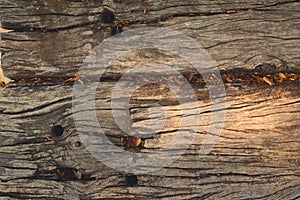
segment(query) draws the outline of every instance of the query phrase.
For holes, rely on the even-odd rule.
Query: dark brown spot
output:
[[[53,127],[51,132],[53,136],[58,137],[62,136],[63,132],[64,132],[64,128],[60,125],[57,125]]]
[[[103,22],[104,23],[108,24],[106,23],[112,23],[114,21],[115,17],[113,12],[107,9],[105,9],[102,14],[102,18]]]
[[[56,172],[58,180],[63,181],[70,181],[75,180],[77,179],[74,171],[72,168],[57,168]]]
[[[136,186],[137,184],[137,182],[138,180],[136,175],[129,175],[125,177],[125,182],[127,186]]]

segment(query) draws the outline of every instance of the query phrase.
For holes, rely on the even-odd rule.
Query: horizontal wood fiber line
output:
[[[280,68],[296,68],[300,65],[298,53],[299,45],[299,26],[297,22],[300,16],[297,9],[299,2],[290,2],[292,3],[274,5],[266,11],[241,12],[231,15],[227,14],[221,15],[186,17],[177,17],[157,24],[157,27],[163,27],[179,31],[191,37],[204,47],[217,63],[219,68],[229,69],[242,66],[251,69],[262,64],[270,64]],[[56,32],[13,32],[1,34],[2,40],[1,46],[3,70],[8,77],[17,77],[22,74],[30,77],[34,76],[55,77],[64,75],[70,77],[77,73],[86,56],[99,44],[111,36],[110,29],[98,30],[98,27],[104,25],[100,23],[97,27],[87,26]],[[16,24],[11,26],[16,28],[20,23],[30,27],[46,27],[53,29],[63,27],[67,24],[73,25],[86,20],[82,13],[92,12],[102,12],[104,7],[92,2],[85,4],[79,2],[67,2],[68,5],[61,9],[52,4],[47,6],[48,11],[35,11],[23,5],[31,4],[23,1],[14,1],[11,6],[9,1],[5,1],[8,5],[4,6],[2,25],[4,21]],[[127,2],[128,6],[116,3],[115,15],[117,19],[142,20],[147,19],[151,20],[163,15],[182,14],[182,9],[191,12],[209,11],[218,12],[232,8],[255,7],[262,5],[272,5],[279,1],[255,2],[230,2],[219,4],[215,2],[205,2],[201,4],[193,1],[196,6],[188,6],[184,3],[177,3],[173,1],[165,4],[157,4],[157,8],[148,7],[149,13],[143,14],[143,6]],[[28,8],[33,15],[40,12],[60,13],[64,12],[78,14],[78,18],[74,19],[70,16],[66,16],[67,19],[56,18],[54,15],[46,16],[44,22],[42,17],[38,17],[34,20],[29,16],[31,20],[27,19]],[[136,25],[128,27],[124,27],[123,31],[130,30],[134,28],[144,27],[146,25]],[[123,63],[115,63],[122,66],[131,64],[129,60],[122,60]],[[100,15],[88,20],[99,20]],[[87,8],[77,9],[81,6],[86,4]],[[11,7],[15,8],[17,12],[11,12]],[[174,63],[179,62],[175,59]]]
[[[285,198],[292,199],[297,197],[299,189],[299,161],[300,157],[299,134],[300,106],[298,86],[293,84],[257,87],[248,86],[239,91],[232,85],[227,86],[226,116],[224,129],[218,141],[213,150],[207,157],[199,158],[199,150],[209,124],[210,113],[210,100],[199,100],[201,115],[200,130],[197,134],[192,144],[182,157],[166,168],[146,174],[137,175],[138,179],[138,185],[134,187],[126,186],[124,179],[127,174],[110,168],[95,159],[83,145],[75,146],[80,140],[73,122],[71,100],[72,89],[71,85],[27,88],[6,88],[3,92],[1,102],[2,113],[0,117],[0,153],[0,180],[1,196],[15,198],[61,198],[84,199],[111,198],[120,199],[124,198],[155,199],[226,198],[224,199]],[[114,83],[106,83],[105,89],[100,91],[96,94],[97,114],[104,130],[117,147],[123,148],[120,144],[120,138],[124,133],[118,130],[109,113],[109,91]],[[173,137],[173,128],[168,126],[154,137],[144,139],[142,147],[134,149],[138,152],[151,153],[160,148],[164,148]],[[155,95],[148,103],[143,101],[147,96],[141,92],[133,104],[132,117],[138,125],[142,125],[148,120],[141,118],[147,113],[146,108],[158,99]],[[51,135],[52,126],[61,124],[65,130],[63,136],[56,138]],[[179,107],[165,104],[164,108],[171,113],[168,120],[176,120]],[[70,169],[73,173],[71,177],[62,179],[58,169]],[[166,98],[167,94],[161,98]],[[18,101],[14,102],[17,97]]]

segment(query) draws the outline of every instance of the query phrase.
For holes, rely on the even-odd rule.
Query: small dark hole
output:
[[[162,15],[160,19],[162,20],[160,21],[166,21],[168,18],[168,16],[164,15],[163,16]]]
[[[81,146],[81,142],[77,141],[75,144],[75,147],[80,147]]]
[[[64,128],[60,125],[57,125],[53,127],[51,132],[53,136],[59,137],[62,136],[63,132],[64,132]]]
[[[106,10],[103,11],[102,18],[104,23],[112,23],[114,21],[115,17],[112,11],[106,9]]]
[[[122,26],[120,25],[114,25],[112,26],[111,27],[111,35],[113,36],[122,32],[123,30],[122,31]]]
[[[130,186],[134,186],[137,185],[137,180],[138,182],[137,177],[136,175],[128,175],[127,177],[126,175],[125,181],[126,185]]]

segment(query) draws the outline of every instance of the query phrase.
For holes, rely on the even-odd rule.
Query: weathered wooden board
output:
[[[179,17],[163,22],[150,25],[161,26],[181,31],[185,34],[192,37],[208,50],[213,59],[217,61],[220,68],[253,67],[267,62],[278,67],[299,67],[299,58],[298,54],[299,44],[299,15],[298,2],[288,1],[277,2],[273,1],[268,2],[246,1],[242,3],[209,1],[200,3],[196,1],[181,3],[175,1],[167,2],[149,2],[148,13],[144,16],[143,11],[144,3],[126,1],[122,3],[115,3],[106,7],[113,9],[118,20],[133,20],[146,19],[150,21],[163,15],[170,16],[176,14],[192,12],[199,13],[217,13],[207,16]],[[9,76],[20,76],[20,72],[32,76],[36,75],[63,74],[73,75],[78,69],[88,52],[110,35],[110,30],[102,21],[101,12],[107,3],[98,1],[90,2],[69,2],[54,4],[49,1],[38,1],[34,3],[30,3],[23,1],[3,1],[1,9],[2,26],[9,29],[15,29],[16,32],[2,35],[2,49],[3,55],[2,62]],[[223,14],[218,12],[233,9],[248,9],[246,8],[258,10],[242,11],[231,14]],[[45,34],[38,29],[47,28]],[[127,30],[138,26],[123,27]],[[37,28],[31,31],[28,27]],[[27,58],[25,62],[23,57]]]
[[[300,114],[298,85],[256,88],[249,88],[244,91],[236,91],[232,88],[227,88],[228,96],[226,105],[227,113],[224,129],[220,138],[213,151],[206,157],[202,158],[198,157],[201,144],[201,138],[205,133],[199,132],[192,145],[185,155],[168,167],[148,174],[138,175],[138,185],[134,187],[125,186],[124,181],[126,174],[111,169],[98,162],[82,147],[76,147],[76,142],[80,141],[73,124],[71,105],[71,87],[23,88],[8,88],[2,95],[3,110],[1,116],[1,186],[2,196],[7,196],[19,198],[54,198],[71,199],[79,197],[83,199],[112,197],[119,198],[191,198],[266,198],[271,199],[280,198],[291,199],[299,197],[299,126]],[[157,148],[163,147],[173,136],[166,133],[154,139],[147,139],[141,152],[150,152]],[[74,169],[79,174],[75,181],[59,181],[55,170],[60,167],[66,167]],[[61,124],[65,129],[63,136],[53,141],[45,141],[46,136],[51,136],[51,127],[56,124]],[[206,109],[209,109],[207,101],[201,101],[202,115],[201,127],[205,129],[209,124]],[[112,124],[106,124],[104,129],[115,129]],[[100,117],[102,112],[107,112],[105,107],[98,110]],[[174,105],[165,109],[174,109]]]
[[[6,75],[17,81],[1,89],[0,112],[0,198],[7,199],[180,199],[300,199],[300,148],[299,141],[300,119],[299,80],[277,83],[271,86],[264,82],[250,84],[240,83],[226,83],[226,116],[222,133],[213,150],[205,157],[199,157],[199,151],[204,137],[210,124],[209,117],[219,110],[212,110],[207,88],[193,84],[198,98],[201,121],[196,137],[184,155],[170,165],[156,171],[137,175],[137,185],[131,186],[126,181],[127,173],[110,168],[92,156],[81,141],[74,123],[72,104],[73,85],[62,82],[64,77],[71,76],[77,72],[85,57],[97,45],[110,36],[110,27],[102,22],[102,15],[104,8],[113,9],[118,20],[128,20],[132,22],[145,19],[149,22],[162,16],[179,15],[162,22],[130,25],[123,28],[124,31],[140,27],[166,27],[180,31],[198,41],[217,62],[217,68],[226,70],[239,67],[252,68],[260,66],[269,73],[285,70],[296,73],[300,65],[299,58],[299,9],[300,3],[296,1],[183,1],[61,1],[56,2],[43,0],[36,1],[2,0],[0,4],[2,27],[16,31],[1,35],[2,67]],[[133,95],[131,105],[132,117],[136,125],[142,126],[149,122],[147,117],[149,107],[157,101],[164,102],[163,107],[169,114],[168,119],[172,124],[159,131],[156,137],[144,138],[142,147],[135,150],[141,153],[152,153],[168,144],[173,137],[177,121],[189,117],[180,115],[180,109],[169,93],[148,85]],[[124,69],[129,69],[140,63],[149,62],[161,63],[178,68],[185,73],[189,72],[188,64],[178,57],[157,51],[148,51],[144,50],[123,58],[117,59],[107,71],[110,75],[124,73]],[[109,80],[101,84],[95,98],[97,116],[110,140],[121,148],[120,139],[122,133],[113,120],[110,107],[111,92],[116,80]],[[31,79],[35,77],[62,77],[60,81],[44,85],[31,81],[25,83],[19,82],[22,78]],[[54,125],[61,125],[64,129],[63,136],[55,137],[50,133]],[[201,14],[203,16],[188,16],[188,13]],[[145,6],[147,10],[146,14],[142,13]]]

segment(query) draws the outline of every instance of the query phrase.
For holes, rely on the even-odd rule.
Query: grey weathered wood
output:
[[[287,67],[291,68],[299,66],[298,50],[299,46],[299,14],[298,3],[291,1],[274,1],[260,2],[254,1],[238,3],[232,2],[222,4],[214,2],[194,3],[198,1],[187,3],[179,3],[175,1],[165,3],[161,2],[154,3],[149,1],[149,6],[130,2],[105,6],[115,10],[116,17],[121,20],[155,19],[162,15],[171,15],[177,13],[198,12],[211,13],[241,8],[254,8],[258,11],[241,11],[235,14],[219,14],[208,16],[186,17],[180,17],[160,23],[159,25],[183,32],[197,40],[217,62],[220,68],[248,67],[252,68],[263,63],[269,63],[283,68]],[[16,29],[16,32],[2,35],[3,64],[9,76],[19,76],[20,72],[32,75],[33,70],[35,75],[64,74],[75,74],[86,55],[105,38],[109,37],[110,31],[101,21],[101,12],[103,8],[99,2],[82,3],[78,2],[67,2],[56,5],[45,6],[49,1],[43,1],[38,5],[21,1],[2,1],[2,25],[9,29]],[[46,28],[51,30],[45,34],[40,31],[32,32],[25,27]],[[145,16],[143,12],[144,5],[149,11]],[[76,27],[82,23],[91,23],[93,24]],[[137,26],[124,27],[125,31]],[[21,58],[26,57],[26,62]],[[27,17],[28,13],[34,13]]]
[[[300,115],[299,106],[299,93],[296,86],[281,86],[271,87],[267,86],[260,89],[250,88],[244,91],[236,91],[232,88],[228,88],[227,109],[227,116],[225,122],[225,127],[219,140],[213,151],[207,157],[199,159],[198,154],[204,132],[200,132],[185,155],[171,165],[165,168],[152,173],[138,176],[139,186],[132,188],[125,187],[123,182],[125,174],[108,168],[99,163],[82,147],[75,147],[75,143],[79,140],[72,123],[71,106],[71,87],[49,87],[45,89],[31,89],[9,88],[3,92],[2,105],[6,105],[1,115],[1,151],[2,157],[1,190],[3,195],[12,195],[15,187],[21,188],[15,193],[21,197],[27,198],[34,197],[60,197],[65,198],[69,195],[77,195],[82,198],[95,197],[113,197],[117,198],[126,197],[142,198],[149,194],[153,198],[166,197],[173,198],[203,198],[207,195],[213,198],[219,198],[223,196],[227,198],[263,197],[272,199],[277,198],[296,198],[299,194],[299,139],[298,135]],[[54,170],[59,164],[79,170],[80,174],[86,174],[92,180],[63,182],[57,182]],[[171,137],[166,133],[155,139],[147,139],[142,152],[151,152],[155,148],[164,147],[164,143],[169,141]],[[45,142],[44,138],[49,135],[53,124],[62,124],[66,129],[65,135],[54,142]],[[27,191],[21,186],[25,184],[29,187],[38,186],[38,190]],[[209,124],[204,120],[200,122],[204,130]],[[200,101],[205,112],[208,101]],[[10,103],[18,98],[14,108]],[[112,124],[108,124],[105,129],[113,128]],[[98,113],[107,112],[100,107]],[[171,109],[176,106],[170,106],[165,109]],[[40,178],[35,174],[41,173]],[[208,114],[203,114],[205,119]]]
[[[138,175],[138,185],[134,187],[126,186],[124,180],[127,174],[110,168],[95,159],[84,146],[77,147],[76,142],[80,141],[74,123],[72,108],[72,85],[60,83],[52,86],[12,84],[1,90],[0,111],[0,199],[102,199],[106,198],[123,199],[279,199],[300,199],[300,149],[299,128],[300,118],[299,81],[270,86],[265,83],[249,85],[237,84],[227,84],[226,118],[224,128],[218,142],[210,154],[202,158],[198,156],[202,141],[209,123],[210,111],[210,102],[205,88],[199,87],[198,94],[201,116],[200,129],[193,143],[183,156],[167,167],[151,173]],[[3,0],[0,4],[1,21],[4,28],[16,30],[14,32],[2,34],[1,48],[3,53],[2,64],[5,73],[11,78],[43,76],[70,76],[77,72],[86,55],[98,44],[110,35],[110,30],[101,22],[101,13],[105,7],[112,8],[119,19],[134,20],[147,19],[151,20],[162,15],[191,12],[212,12],[216,15],[191,17],[179,17],[152,25],[179,30],[197,40],[217,62],[219,70],[239,67],[248,68],[269,64],[275,66],[276,70],[293,69],[299,67],[299,2],[293,1],[225,1],[190,1],[186,2],[174,1],[123,1],[92,1],[81,2],[73,1],[60,1],[56,3],[49,1],[30,2],[17,0]],[[153,61],[180,68],[187,73],[186,62],[171,55],[156,51],[142,51],[116,61],[108,71],[112,74],[118,74],[142,61],[147,62]],[[119,145],[120,132],[115,124],[109,111],[111,90],[115,83],[110,81],[102,84],[96,96],[97,114],[105,130],[113,142]],[[158,99],[171,103],[169,93],[155,94],[156,90],[149,87],[143,91],[137,92],[133,99],[132,118],[139,121],[135,124],[144,125],[147,108]],[[145,139],[141,153],[150,153],[164,146],[170,141],[174,127],[169,126],[154,138]],[[76,171],[75,180],[61,180],[57,174],[57,168],[70,168]],[[59,123],[66,129],[63,136],[47,142],[46,137],[51,137],[51,128]],[[177,116],[178,105],[165,103],[164,109],[171,112],[170,120],[176,121],[187,116]],[[217,14],[221,11],[238,8],[246,10],[233,14]],[[25,27],[48,28],[48,32],[33,31]],[[127,30],[148,25],[132,25],[123,29]],[[148,11],[146,15],[142,14],[144,5]],[[147,95],[144,91],[152,91],[152,96]],[[245,11],[249,8],[257,9],[252,11]],[[75,27],[82,23],[87,25]]]

